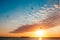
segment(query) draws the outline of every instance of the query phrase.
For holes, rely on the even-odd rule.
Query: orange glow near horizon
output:
[[[39,30],[39,29],[35,31],[31,32],[21,33],[7,33],[3,32],[5,33],[0,32],[0,37],[20,37],[24,36],[33,37],[41,37],[39,36],[44,37],[60,37],[60,26],[58,26],[56,27],[44,30],[42,29]]]

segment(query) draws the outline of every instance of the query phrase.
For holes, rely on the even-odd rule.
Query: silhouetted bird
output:
[[[7,15],[6,17],[8,18],[10,16]]]
[[[32,10],[34,9],[32,8],[31,8]]]
[[[42,27],[39,28],[42,29]]]

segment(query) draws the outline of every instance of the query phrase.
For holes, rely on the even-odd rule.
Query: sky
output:
[[[34,24],[40,22],[45,19],[47,18],[47,16],[52,14],[56,11],[60,10],[59,7],[60,9],[59,4],[60,6],[60,0],[0,0],[0,33],[7,33],[18,28],[23,25],[30,24]],[[57,29],[60,28],[60,27],[56,27]],[[51,8],[52,10],[53,11],[50,10]],[[53,29],[54,29],[54,28],[53,27]]]

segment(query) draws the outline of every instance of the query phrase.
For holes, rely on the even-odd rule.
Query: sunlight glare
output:
[[[44,33],[44,31],[42,30],[38,30],[40,31],[36,31],[36,35],[39,37],[43,37]]]

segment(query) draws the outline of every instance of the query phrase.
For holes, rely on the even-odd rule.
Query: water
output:
[[[36,38],[27,37],[23,38],[25,37],[22,38],[18,37],[0,37],[0,40],[60,40],[60,37],[50,37],[38,38],[34,37]]]
[[[60,37],[46,37],[44,38],[39,38],[39,40],[60,40]]]

